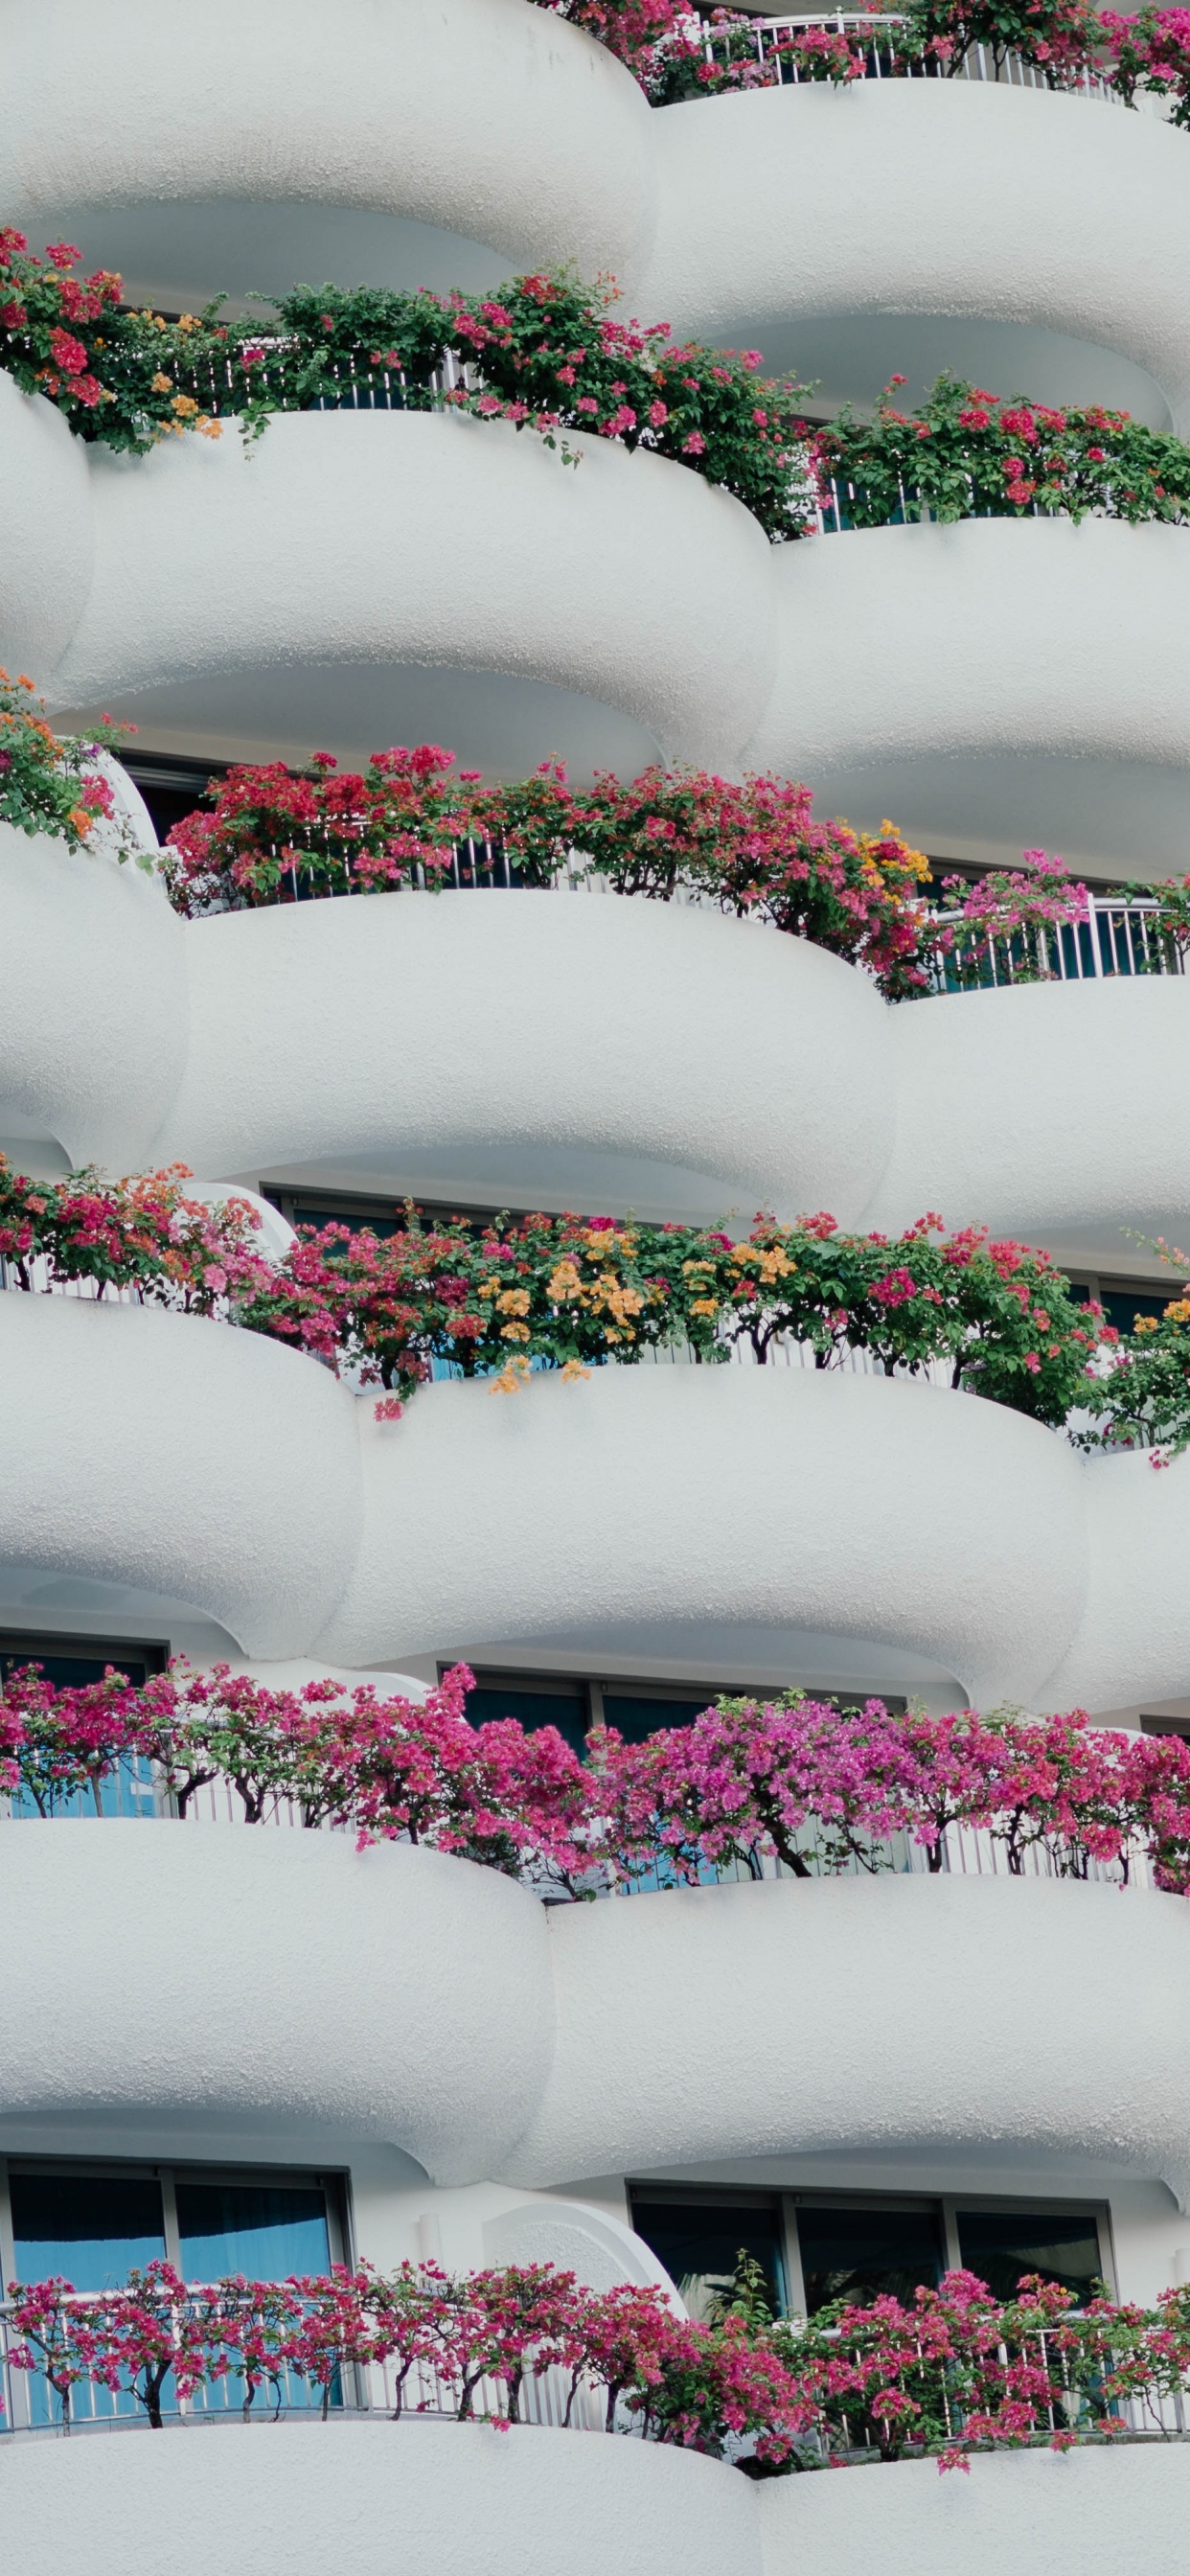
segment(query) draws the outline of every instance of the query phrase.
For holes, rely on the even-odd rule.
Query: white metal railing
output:
[[[964,938],[964,917],[958,910],[935,915],[938,928],[956,934],[950,952],[940,944],[933,961],[933,989],[939,993],[982,987],[992,988],[1028,981],[1075,981],[1148,976],[1179,976],[1185,974],[1185,948],[1161,922],[1160,907],[1156,900],[1091,896],[1086,921],[1062,925],[1045,925],[1009,934],[985,936],[972,932]]]
[[[900,13],[828,10],[757,20],[750,29],[703,30],[705,60],[727,66],[742,59],[746,41],[754,47],[756,63],[768,73],[773,85],[796,85],[813,79],[782,46],[812,28],[851,36],[864,56],[864,78],[876,80],[899,78],[951,78],[1047,91],[1059,90],[1105,103],[1124,104],[1113,83],[1089,71],[1047,77],[1045,70],[1010,50],[997,62],[991,49],[981,44],[969,47],[955,73],[935,58],[908,60],[897,52],[893,31],[906,23]],[[1156,107],[1146,94],[1146,106]]]
[[[0,2385],[6,2406],[1,2430],[11,2436],[82,2434],[147,2425],[147,2412],[130,2387],[109,2389],[83,2376],[71,2389],[69,2428],[63,2421],[60,2401],[41,2375],[13,2367],[10,2356],[22,2339],[14,2323],[13,2302],[0,2302]],[[339,2371],[329,2401],[330,2412],[456,2421],[459,2413],[457,2388],[420,2363],[404,2374],[391,2363],[347,2363]],[[244,2408],[241,2377],[233,2373],[182,2398],[168,2375],[161,2390],[160,2411],[166,2427],[250,2421],[266,2424],[283,2416],[312,2418],[322,2411],[320,2391],[285,2369],[273,2383],[262,2382],[249,2409]],[[527,2368],[518,2393],[518,2413],[522,2423],[602,2433],[606,2428],[607,2396],[602,2384],[553,2366],[536,2372]],[[1023,2339],[1019,2355],[1041,2363],[1053,2393],[1040,2409],[1034,2440],[1076,2428],[1094,2410],[1060,2339],[1044,2329]],[[1156,2440],[1186,2435],[1190,2377],[1184,2375],[1167,2393],[1156,2389],[1111,2400],[1111,2414],[1124,2433]],[[472,2388],[471,2411],[475,2418],[504,2417],[506,2400],[500,2381],[484,2377]],[[948,2438],[961,2438],[964,2415],[941,2379],[939,2390]],[[644,2438],[640,2417],[620,2403],[615,2408],[615,2437]],[[808,2434],[808,2448],[838,2447],[825,2416]],[[860,2459],[873,2445],[866,2431],[848,2455]],[[88,2306],[89,2293],[63,2298],[63,2308]],[[1008,2346],[1000,2345],[1001,2366],[1009,2363]],[[1104,2358],[1110,2370],[1113,2358],[1109,2343]],[[173,2332],[180,2342],[180,2311]],[[837,2328],[829,2339],[844,2344]],[[919,2364],[928,2358],[918,2342]]]

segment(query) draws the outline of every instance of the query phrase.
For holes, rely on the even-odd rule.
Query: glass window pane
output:
[[[663,2263],[694,2317],[706,2319],[716,2296],[730,2287],[741,2249],[755,2258],[765,2271],[775,2310],[784,2312],[786,2301],[779,2207],[775,2204],[745,2199],[737,2203],[665,2200],[634,2192],[631,2201],[633,2226]]]
[[[998,2299],[1014,2299],[1021,2276],[1034,2272],[1071,2290],[1078,2298],[1089,2298],[1103,2269],[1096,2221],[1092,2213],[1060,2214],[1023,2208],[1019,2211],[958,2211],[957,2218],[962,2264],[984,2281]]]
[[[607,1724],[617,1729],[626,1742],[637,1744],[659,1729],[690,1724],[713,1702],[714,1694],[684,1701],[638,1694],[611,1693],[605,1690],[603,1694],[603,1707]]]
[[[250,2279],[280,2280],[294,2274],[326,2272],[331,2261],[324,2192],[316,2187],[177,2182],[176,2196],[183,2275],[190,2282],[212,2282],[226,2275],[241,2273]]]
[[[582,1686],[536,1691],[494,1683],[489,1678],[467,1693],[465,1706],[468,1720],[474,1725],[508,1717],[516,1718],[528,1732],[552,1725],[580,1755],[584,1754],[589,1715],[587,1690]]]
[[[123,2285],[131,2266],[141,2267],[165,2254],[160,2187],[155,2180],[94,2176],[11,2175],[10,2186],[17,2277],[30,2283],[55,2275],[67,2278],[76,2289],[94,2292]]]
[[[941,2232],[938,2216],[931,2210],[900,2210],[806,2204],[798,2206],[797,2221],[808,2315],[839,2297],[861,2305],[888,2294],[911,2306],[917,2286],[936,2286],[943,2269]]]

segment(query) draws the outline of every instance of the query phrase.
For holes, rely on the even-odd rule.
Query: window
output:
[[[132,2268],[166,2256],[162,2192],[158,2178],[12,2171],[9,2188],[16,2277],[28,2284],[57,2274],[79,2290],[97,2292],[121,2286]]]
[[[936,2287],[945,2267],[941,2214],[936,2206],[893,2205],[880,2207],[798,2203],[797,2227],[808,2316],[840,2297],[862,2305],[888,2294],[911,2306],[916,2287]]]
[[[1151,1281],[1132,1284],[1108,1277],[1071,1279],[1069,1283],[1071,1295],[1075,1303],[1085,1304],[1094,1300],[1102,1306],[1107,1322],[1120,1332],[1131,1334],[1137,1315],[1160,1319],[1169,1303],[1178,1293],[1178,1282],[1171,1276],[1169,1287],[1158,1287]]]
[[[889,2295],[911,2309],[918,2288],[935,2288],[947,2271],[963,2266],[985,2281],[996,2299],[1011,2300],[1023,2275],[1034,2272],[1069,2289],[1080,2303],[1092,2297],[1098,2279],[1110,2279],[1110,2229],[1106,2207],[1001,2202],[983,2206],[949,2197],[738,2191],[674,2183],[628,2183],[632,2223],[669,2271],[694,2315],[705,2318],[715,2295],[729,2285],[741,2248],[762,2263],[777,2310],[799,2310],[811,2317],[838,2299],[862,2306]]]
[[[476,1673],[476,1686],[467,1694],[465,1706],[468,1720],[475,1725],[506,1717],[516,1718],[528,1732],[553,1725],[580,1756],[584,1753],[587,1733],[592,1721],[591,1697],[588,1685],[582,1679],[514,1674],[505,1677],[495,1672],[481,1671]]]
[[[1012,2300],[1022,2277],[1033,2272],[1072,2291],[1080,2301],[1091,2298],[1104,2270],[1096,2216],[1090,2211],[1067,2213],[1030,2209],[969,2210],[961,2207],[956,2214],[962,2265],[983,2279],[998,2299]]]
[[[164,1644],[139,1640],[0,1631],[0,1690],[13,1672],[31,1664],[39,1665],[46,1680],[59,1688],[79,1687],[100,1680],[109,1667],[125,1675],[130,1684],[140,1687],[151,1673],[166,1669],[169,1649]],[[151,1764],[138,1757],[123,1757],[101,1791],[105,1813],[134,1817],[156,1813],[157,1799]],[[90,1815],[96,1812],[91,1794],[77,1793],[58,1802],[54,1812],[66,1816]],[[29,1790],[21,1788],[11,1797],[10,1812],[14,1818],[34,1817],[39,1811]]]
[[[505,1716],[516,1717],[528,1730],[553,1725],[581,1755],[590,1727],[604,1721],[629,1743],[639,1743],[656,1730],[690,1724],[721,1696],[741,1695],[722,1683],[652,1683],[619,1677],[599,1680],[582,1676],[505,1672],[488,1668],[476,1673],[476,1687],[467,1695],[466,1713],[474,1725]],[[820,1693],[841,1708],[863,1706],[857,1695]],[[905,1698],[883,1693],[884,1704],[891,1710],[904,1711]],[[440,1680],[450,1667],[439,1664]]]
[[[668,2270],[692,2315],[705,2321],[717,2295],[730,2288],[741,2251],[758,2260],[766,2276],[775,2313],[787,2309],[781,2202],[777,2195],[767,2198],[641,2186],[630,2188],[632,2224]]]
[[[0,2246],[5,2277],[31,2283],[57,2274],[82,2292],[121,2288],[132,2269],[166,2257],[191,2284],[204,2284],[233,2273],[264,2280],[324,2271],[345,2257],[346,2241],[345,2178],[335,2175],[252,2173],[193,2168],[93,2166],[12,2160],[7,2175],[7,2223]],[[75,2392],[72,2411],[79,2421],[135,2417],[141,2411],[130,2390],[110,2391],[83,2383]],[[14,2421],[39,2425],[58,2420],[57,2402],[42,2379],[22,2376],[14,2395]],[[197,2411],[228,2411],[242,2403],[242,2389],[235,2377],[199,2391],[192,2402]],[[312,2401],[304,2382],[292,2381],[283,2390],[286,2408],[303,2408]]]
[[[331,2258],[325,2191],[319,2187],[215,2181],[189,2182],[178,2177],[175,2190],[182,2274],[190,2282],[209,2282],[240,2271],[250,2279],[276,2279],[327,2271]]]
[[[108,1666],[122,1672],[133,1685],[141,1685],[150,1673],[164,1670],[169,1658],[166,1644],[119,1638],[77,1637],[52,1633],[0,1631],[0,1684],[6,1681],[14,1670],[36,1662],[49,1681],[60,1687],[80,1686],[101,1679]]]

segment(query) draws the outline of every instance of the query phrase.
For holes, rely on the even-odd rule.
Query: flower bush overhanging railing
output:
[[[304,1228],[281,1261],[267,1260],[259,1244],[260,1212],[233,1192],[214,1205],[187,1195],[185,1166],[117,1183],[84,1171],[55,1182],[17,1173],[0,1154],[0,1258],[4,1285],[21,1291],[122,1295],[262,1333],[384,1392],[377,1416],[398,1419],[404,1398],[443,1369],[509,1393],[538,1368],[580,1378],[601,1364],[633,1365],[668,1348],[706,1366],[724,1363],[738,1346],[760,1365],[790,1349],[829,1369],[861,1351],[874,1372],[932,1376],[1070,1433],[1082,1448],[1146,1447],[1161,1466],[1190,1444],[1190,1293],[1172,1296],[1161,1319],[1139,1317],[1130,1336],[1106,1324],[1096,1302],[1074,1303],[1066,1277],[1044,1253],[969,1227],[948,1238],[932,1214],[898,1238],[845,1235],[825,1213],[785,1227],[761,1217],[742,1243],[710,1229],[566,1215],[422,1224],[413,1208],[390,1237],[337,1225]],[[1188,1257],[1157,1243],[1150,1248],[1182,1268]]]
[[[1190,125],[1190,13],[1179,7],[1144,6],[1133,17],[1094,8],[1090,0],[910,0],[898,11],[851,9],[759,18],[723,7],[696,11],[681,0],[539,0],[601,41],[627,65],[655,105],[789,83],[828,82],[840,87],[858,79],[921,75],[1026,83],[1135,106],[1139,94],[1160,100],[1174,125]]]
[[[174,324],[118,305],[119,280],[100,272],[83,282],[70,275],[71,245],[56,245],[46,265],[12,232],[0,233],[0,362],[24,389],[55,401],[77,434],[141,455],[170,432],[219,434],[220,414],[234,415],[256,437],[274,412],[380,404],[420,410],[451,408],[533,429],[577,464],[566,433],[584,431],[682,463],[737,497],[777,543],[829,527],[876,527],[911,518],[1055,514],[1183,523],[1190,500],[1190,446],[1101,406],[1057,410],[1017,396],[1005,399],[944,375],[920,410],[904,416],[885,393],[873,422],[856,422],[848,410],[814,430],[804,421],[806,387],[760,376],[761,354],[672,344],[669,325],[613,319],[614,283],[585,284],[568,271],[522,276],[487,298],[299,287],[273,305],[274,321],[218,323],[216,307]]]
[[[40,2383],[49,2420],[69,2429],[81,2394],[100,2390],[154,2427],[238,2397],[243,2417],[359,2405],[400,2420],[426,2412],[510,2429],[532,2420],[680,2446],[735,2464],[752,2475],[818,2470],[854,2460],[936,2458],[940,2470],[969,2468],[973,2453],[1169,2434],[1180,2427],[1181,2397],[1190,2375],[1190,2291],[1170,2288],[1150,2310],[1097,2297],[1081,2310],[1061,2284],[1028,2274],[1004,2304],[971,2272],[951,2272],[907,2306],[888,2296],[864,2306],[838,2301],[809,2321],[773,2318],[759,2266],[742,2256],[713,2323],[680,2317],[659,2287],[586,2288],[570,2273],[539,2264],[458,2275],[426,2262],[382,2273],[367,2264],[271,2283],[231,2276],[209,2287],[189,2284],[164,2260],[131,2272],[127,2288],[80,2295],[62,2278],[11,2286],[3,2327],[9,2385]]]
[[[0,1704],[0,1783],[20,1815],[119,1811],[121,1782],[132,1777],[163,1812],[190,1819],[209,1783],[226,1785],[248,1826],[286,1816],[304,1828],[349,1830],[359,1845],[400,1839],[496,1869],[544,1895],[586,1898],[730,1876],[874,1874],[920,1862],[930,1875],[947,1869],[955,1836],[984,1835],[1014,1877],[1037,1865],[1052,1877],[1130,1879],[1141,1865],[1160,1890],[1190,1894],[1190,1746],[1180,1738],[1092,1729],[1082,1712],[1034,1720],[1016,1712],[894,1713],[880,1700],[843,1708],[793,1691],[766,1701],[723,1698],[695,1719],[627,1744],[613,1727],[592,1728],[584,1755],[551,1726],[528,1730],[510,1716],[472,1726],[465,1713],[473,1676],[459,1665],[421,1702],[327,1679],[280,1691],[222,1666],[197,1674],[183,1662],[135,1687],[112,1668],[100,1682],[56,1688],[35,1665],[10,1674]]]
[[[509,1389],[537,1365],[574,1377],[608,1361],[633,1363],[664,1346],[680,1345],[702,1364],[719,1364],[742,1342],[761,1365],[783,1340],[808,1346],[823,1369],[861,1348],[881,1371],[946,1369],[953,1384],[1057,1426],[1086,1391],[1089,1359],[1104,1330],[1098,1307],[1073,1304],[1066,1279],[1044,1254],[970,1227],[944,1239],[941,1220],[930,1214],[899,1238],[844,1235],[826,1213],[785,1227],[761,1218],[743,1243],[706,1228],[560,1215],[421,1226],[415,1211],[387,1238],[337,1225],[304,1228],[281,1262],[271,1263],[258,1246],[259,1211],[233,1194],[212,1206],[186,1195],[184,1166],[113,1184],[84,1172],[55,1183],[17,1174],[0,1155],[0,1254],[15,1288],[123,1290],[191,1315],[217,1316],[302,1349],[398,1396],[410,1394],[441,1363]]]
[[[219,436],[221,415],[235,416],[253,437],[276,412],[380,405],[422,411],[449,409],[534,429],[576,463],[564,433],[584,431],[679,462],[734,494],[778,543],[813,523],[799,416],[803,388],[760,377],[761,355],[673,343],[669,325],[616,321],[614,281],[586,285],[569,270],[517,278],[487,297],[300,286],[270,304],[269,319],[219,321],[217,304],[177,322],[120,305],[121,280],[105,271],[77,280],[73,245],[53,245],[44,262],[30,254],[23,234],[0,230],[0,363],[26,392],[43,394],[61,408],[75,434],[139,456],[171,434]]]

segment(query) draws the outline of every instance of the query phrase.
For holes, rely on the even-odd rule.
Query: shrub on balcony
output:
[[[792,1691],[768,1700],[721,1699],[693,1721],[627,1745],[611,1727],[591,1731],[585,1763],[552,1726],[529,1731],[511,1716],[472,1727],[465,1714],[472,1673],[458,1665],[421,1704],[324,1679],[287,1692],[218,1666],[199,1675],[182,1661],[136,1688],[114,1669],[94,1684],[55,1687],[35,1665],[10,1674],[0,1698],[0,1787],[47,1819],[90,1803],[98,1817],[115,1776],[138,1764],[179,1819],[190,1815],[200,1791],[216,1781],[230,1789],[244,1823],[258,1826],[286,1807],[302,1827],[352,1830],[359,1845],[399,1839],[486,1865],[552,1896],[593,1896],[640,1882],[695,1883],[740,1867],[757,1880],[779,1867],[797,1878],[894,1868],[897,1837],[924,1853],[931,1874],[945,1867],[950,1828],[981,1832],[1002,1847],[1012,1876],[1039,1855],[1053,1875],[1082,1879],[1104,1866],[1125,1881],[1138,1854],[1166,1892],[1190,1893],[1190,1747],[1180,1739],[1092,1729],[1081,1710],[1037,1721],[1014,1712],[892,1713],[880,1699],[846,1710]]]
[[[294,2384],[324,2417],[349,2372],[381,2373],[379,2402],[394,2419],[426,2402],[458,2419],[517,2424],[529,2385],[552,2380],[561,2427],[581,2419],[580,2390],[596,2395],[602,2431],[695,2450],[763,2474],[840,2465],[849,2459],[936,2457],[940,2468],[968,2467],[972,2451],[1048,2444],[1054,2450],[1127,2432],[1127,2405],[1160,2427],[1162,2398],[1179,2392],[1190,2366],[1190,2300],[1184,2288],[1164,2291],[1150,2311],[1095,2298],[1080,2312],[1068,2290],[1035,2274],[1022,2279],[1012,2302],[999,2302],[974,2274],[957,2270],[907,2304],[886,2296],[866,2306],[838,2300],[810,2322],[774,2320],[755,2267],[743,2255],[713,2323],[678,2317],[659,2287],[619,2286],[596,2292],[548,2264],[455,2275],[427,2262],[381,2273],[366,2263],[272,2283],[232,2275],[207,2288],[188,2284],[162,2259],[131,2272],[127,2288],[79,2295],[63,2277],[13,2286],[11,2368],[43,2379],[67,2428],[76,2386],[131,2390],[154,2430],[186,2399],[239,2382],[243,2412],[280,2413]]]
[[[1100,14],[1099,26],[1108,48],[1108,74],[1118,95],[1133,106],[1138,91],[1170,99],[1169,122],[1184,129],[1190,126],[1190,10],[1145,6],[1129,17],[1107,9]]]
[[[842,820],[813,821],[811,790],[779,776],[751,776],[738,785],[701,771],[649,769],[628,786],[603,773],[588,791],[569,788],[562,764],[548,761],[527,781],[484,785],[478,772],[452,773],[453,755],[436,745],[374,753],[365,773],[339,773],[331,755],[317,753],[306,776],[276,764],[235,767],[208,789],[215,811],[189,815],[171,829],[161,863],[171,901],[184,914],[334,893],[386,891],[415,881],[442,882],[462,844],[469,870],[499,858],[523,884],[550,886],[568,870],[604,878],[617,892],[665,900],[690,892],[738,917],[751,915],[868,967],[890,999],[927,988],[937,936],[919,895],[930,866],[886,821],[879,836],[853,832]]]
[[[894,377],[869,421],[856,420],[848,407],[815,434],[812,452],[824,509],[838,508],[843,524],[866,530],[920,517],[948,523],[973,516],[1062,515],[1079,522],[1090,513],[1105,513],[1134,524],[1150,521],[1184,524],[1190,505],[1190,445],[1100,406],[1058,410],[1015,396],[1009,400],[944,374],[916,412],[902,413],[891,398],[904,377]]]
[[[26,674],[13,678],[0,667],[0,820],[29,835],[44,835],[64,841],[71,850],[82,848],[101,819],[112,825],[108,843],[121,860],[132,853],[131,833],[117,821],[112,790],[105,776],[93,766],[101,751],[117,750],[127,729],[104,718],[88,738],[55,736],[45,717],[45,703]],[[147,854],[136,853],[145,867],[153,865]]]
[[[29,253],[24,236],[10,228],[0,234],[0,363],[29,392],[40,392],[59,405],[78,436],[142,455],[170,433],[220,435],[220,414],[238,415],[247,436],[259,435],[272,413],[374,401],[415,409],[449,408],[534,429],[576,462],[561,433],[578,429],[678,461],[737,496],[778,543],[813,524],[796,386],[760,378],[760,355],[672,342],[669,325],[616,321],[614,281],[584,284],[570,269],[515,278],[489,298],[300,286],[270,304],[275,319],[219,322],[220,301],[177,323],[120,305],[121,280],[104,272],[82,282],[68,273],[78,251],[58,244],[45,264]],[[451,351],[465,363],[461,381],[445,382]],[[72,337],[52,317],[71,314]]]
[[[1085,1389],[1088,1355],[1099,1337],[1099,1309],[1072,1304],[1067,1281],[1043,1253],[970,1227],[946,1239],[939,1218],[926,1216],[899,1238],[846,1235],[826,1213],[785,1227],[761,1218],[743,1243],[709,1229],[561,1215],[422,1226],[411,1207],[406,1225],[386,1238],[340,1225],[306,1229],[281,1263],[269,1264],[255,1244],[259,1214],[233,1192],[215,1208],[185,1195],[185,1166],[110,1184],[85,1171],[51,1183],[17,1173],[0,1155],[0,1251],[24,1291],[86,1280],[197,1316],[217,1315],[360,1373],[363,1381],[408,1395],[441,1363],[508,1389],[539,1365],[573,1377],[610,1360],[632,1363],[658,1347],[680,1343],[705,1364],[726,1361],[733,1343],[746,1340],[761,1365],[784,1338],[809,1346],[822,1369],[863,1348],[883,1371],[947,1368],[953,1384],[1058,1426]]]

